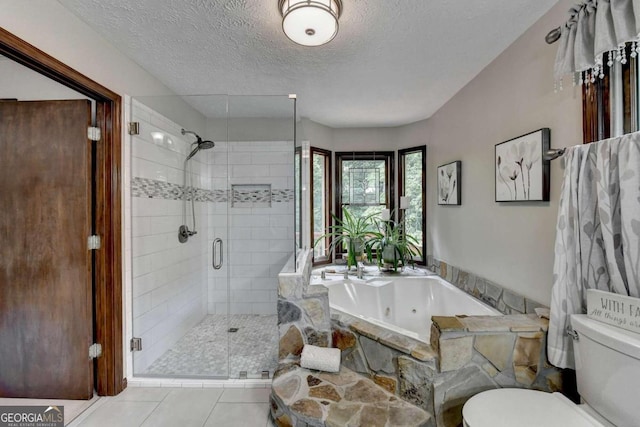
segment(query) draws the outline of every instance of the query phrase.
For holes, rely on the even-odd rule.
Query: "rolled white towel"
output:
[[[340,369],[341,353],[340,349],[336,348],[328,348],[309,345],[304,345],[301,356],[301,367],[309,369],[320,370],[330,372],[339,372]]]

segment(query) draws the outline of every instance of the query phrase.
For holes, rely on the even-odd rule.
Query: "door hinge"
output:
[[[101,344],[95,343],[89,346],[89,359],[93,359],[97,358],[102,355],[102,348]]]
[[[88,133],[87,131],[88,138],[89,140],[94,141],[100,141],[101,136],[101,132],[100,128],[96,127],[88,127]]]
[[[88,237],[88,250],[96,250],[101,248],[101,239],[99,235],[92,235]]]
[[[128,133],[131,135],[139,135],[140,131],[140,123],[138,122],[129,122],[128,125]]]
[[[140,338],[135,338],[135,337],[131,339],[130,344],[130,350],[133,351],[141,351],[142,349],[142,339]]]

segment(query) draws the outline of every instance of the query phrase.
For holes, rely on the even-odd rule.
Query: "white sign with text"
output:
[[[587,313],[590,318],[628,330],[633,332],[640,333],[640,298],[633,297],[592,289],[587,290]]]

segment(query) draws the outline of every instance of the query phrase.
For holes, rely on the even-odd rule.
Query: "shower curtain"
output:
[[[586,289],[597,289],[640,298],[640,132],[585,145],[568,148],[564,156],[565,168],[558,213],[550,323],[548,337],[548,360],[557,367],[575,369],[572,340],[566,333],[571,314],[586,312]]]

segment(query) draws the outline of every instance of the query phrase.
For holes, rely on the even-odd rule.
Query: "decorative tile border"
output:
[[[294,190],[292,189],[272,189],[271,195],[272,201],[273,202],[288,202],[293,201],[294,197]]]
[[[131,193],[133,197],[162,199],[171,200],[183,200],[185,191],[182,185],[156,180],[138,177],[134,177],[131,181]],[[195,188],[195,201],[204,202],[229,202],[229,190],[209,190],[201,188]],[[236,190],[234,197],[234,202],[260,202],[268,196],[264,190],[257,189],[252,191],[245,191],[240,194]],[[280,203],[293,201],[294,192],[293,189],[272,189],[270,201]],[[186,193],[189,194],[193,191],[193,187],[187,187]]]
[[[250,203],[252,204],[257,203],[261,203],[270,206],[272,201],[272,190],[270,184],[232,184],[232,206],[236,206],[237,204]]]
[[[509,290],[497,284],[439,260],[428,254],[427,259],[427,268],[433,271],[441,277],[467,293],[481,300],[504,314],[535,314],[535,308],[549,308],[541,304]]]
[[[172,200],[181,200],[183,197],[183,188],[181,185],[155,180],[136,177],[131,180],[131,193],[133,197],[158,198]]]

